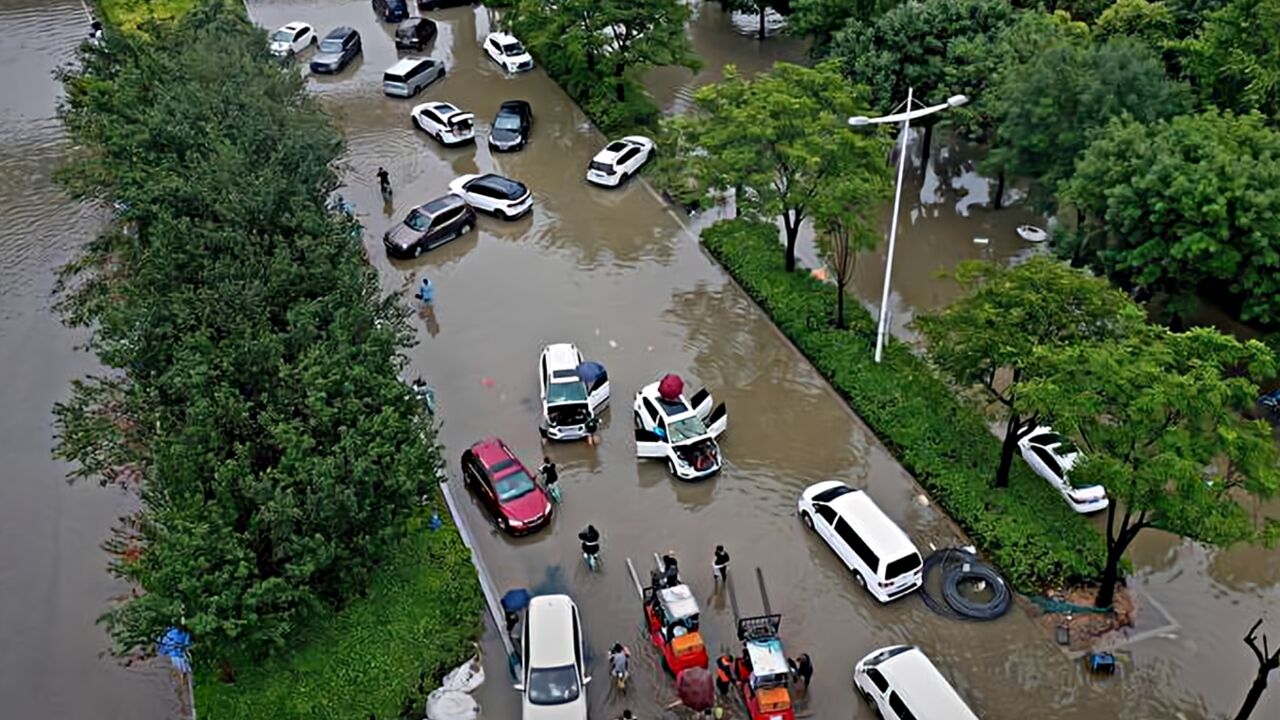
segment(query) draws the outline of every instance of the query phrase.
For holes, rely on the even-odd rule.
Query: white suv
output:
[[[628,136],[619,140],[611,142],[595,156],[589,164],[586,176],[587,181],[600,186],[615,187],[636,173],[653,156],[655,145],[652,139],[642,136]]]
[[[474,115],[446,102],[434,101],[420,104],[414,107],[411,112],[414,124],[445,146],[455,146],[474,141]]]
[[[522,720],[587,720],[586,687],[591,678],[586,676],[583,631],[576,605],[567,595],[545,595],[532,598],[528,608],[523,632],[521,682],[514,687],[523,695]]]
[[[495,32],[487,35],[483,43],[483,47],[488,57],[509,73],[525,72],[532,69],[534,65],[532,57],[522,43],[509,33]]]
[[[539,369],[542,410],[541,434],[549,439],[563,441],[576,440],[588,437],[600,414],[608,404],[610,391],[607,373],[600,363],[585,364],[579,349],[571,343],[555,343],[546,346],[540,355]]]

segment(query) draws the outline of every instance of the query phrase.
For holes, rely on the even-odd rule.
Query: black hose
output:
[[[924,582],[920,590],[920,594],[927,607],[937,614],[956,619],[979,620],[992,620],[1003,616],[1012,604],[1012,594],[1006,582],[993,568],[980,562],[974,554],[962,549],[949,548],[936,551],[925,559],[923,568]],[[984,581],[992,593],[992,597],[985,601],[973,601],[960,591],[960,584],[973,581]],[[930,577],[934,570],[940,570],[941,600],[929,591]]]

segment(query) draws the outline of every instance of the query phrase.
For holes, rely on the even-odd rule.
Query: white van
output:
[[[886,603],[919,588],[923,580],[923,563],[919,552],[910,539],[874,502],[865,492],[851,488],[839,481],[832,480],[816,483],[803,492],[798,503],[798,513],[805,524],[823,538],[853,573],[857,582],[864,587],[880,602]]]
[[[424,88],[445,76],[445,67],[443,63],[431,58],[403,58],[384,72],[383,83],[383,93],[389,96],[406,98],[415,96]]]
[[[854,687],[884,720],[978,720],[977,716],[921,650],[911,645],[898,645],[880,649],[866,656],[855,665]]]

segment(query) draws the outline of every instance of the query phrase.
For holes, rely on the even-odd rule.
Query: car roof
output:
[[[508,100],[502,102],[499,109],[499,113],[505,110],[511,110],[515,111],[522,110],[530,109],[530,103],[524,100]]]
[[[295,31],[302,28],[310,27],[307,23],[300,21],[294,21],[287,23],[280,28],[282,30],[293,30]]]
[[[526,188],[519,182],[494,173],[488,173],[478,176],[466,184],[481,184],[498,190],[505,193],[519,188],[523,193]]]
[[[338,26],[333,29],[326,35],[326,39],[333,39],[346,37],[348,35],[357,33],[354,29],[348,26]]]
[[[518,42],[518,40],[511,34],[499,31],[491,33],[487,36],[503,44],[511,42]]]
[[[976,716],[946,679],[941,674],[924,653],[915,646],[908,651],[895,655],[875,666],[887,679],[915,716],[922,718],[945,718],[949,720],[979,720]]]
[[[629,136],[612,141],[596,154],[593,160],[599,162],[611,162],[618,156],[628,149],[633,147],[642,148],[646,145],[638,140],[648,140],[640,136]]]
[[[528,656],[530,667],[557,667],[576,664],[576,654],[574,648],[573,619],[575,605],[567,595],[543,595],[532,598],[527,613],[529,640]]]
[[[494,437],[481,440],[472,445],[470,449],[472,453],[481,463],[486,468],[490,468],[504,460],[514,459],[518,461],[514,454],[501,439]]]
[[[421,58],[407,57],[399,60],[384,72],[394,74],[403,74],[419,64],[424,63],[431,63],[436,62],[430,58]]]
[[[556,343],[547,345],[545,355],[549,373],[558,370],[576,370],[580,354],[572,343]]]
[[[883,560],[889,561],[918,552],[908,535],[890,518],[885,514],[865,491],[855,489],[851,492],[840,495],[828,504],[851,524]]]
[[[428,108],[444,116],[446,116],[461,112],[456,106],[450,103],[442,101],[432,101],[430,102],[424,103]]]
[[[464,200],[456,195],[450,194],[446,194],[421,205],[416,209],[425,214],[432,215],[436,215],[440,213],[466,204]]]

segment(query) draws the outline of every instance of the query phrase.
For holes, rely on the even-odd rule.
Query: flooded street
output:
[[[498,435],[533,468],[545,452],[559,463],[564,500],[551,529],[516,542],[492,531],[475,501],[463,502],[483,555],[502,587],[569,592],[581,608],[595,681],[588,690],[593,717],[604,720],[629,707],[641,718],[657,718],[675,695],[641,629],[641,610],[625,568],[625,557],[647,569],[653,552],[674,551],[703,605],[703,630],[713,655],[735,644],[727,597],[712,595],[710,560],[716,543],[728,547],[742,612],[761,612],[753,568],[762,568],[788,653],[810,652],[817,668],[806,716],[823,720],[874,716],[849,688],[853,662],[877,646],[901,642],[918,643],[986,720],[1109,718],[1210,718],[1233,712],[1253,675],[1253,659],[1240,640],[1250,623],[1280,600],[1280,554],[1255,548],[1216,554],[1155,534],[1140,538],[1134,556],[1142,586],[1183,625],[1172,637],[1146,640],[1127,649],[1120,676],[1099,683],[1083,675],[1018,607],[994,624],[966,624],[938,618],[914,596],[883,607],[862,592],[832,554],[794,515],[796,496],[810,482],[837,477],[867,490],[922,548],[954,544],[960,536],[943,514],[915,502],[915,483],[641,182],[608,192],[584,184],[585,165],[604,142],[577,107],[540,70],[508,79],[479,49],[490,24],[488,10],[466,7],[431,13],[440,30],[428,54],[447,63],[448,76],[411,101],[382,97],[381,73],[396,60],[391,26],[378,23],[366,1],[250,2],[253,19],[268,28],[303,19],[322,33],[349,24],[363,35],[364,55],[342,74],[309,81],[347,136],[343,193],[366,226],[365,244],[387,291],[409,297],[424,273],[438,285],[434,310],[415,321],[420,331],[408,373],[423,375],[438,388],[444,423],[440,434],[456,477],[458,454],[478,438]],[[58,90],[48,71],[67,59],[85,24],[79,4],[0,0],[6,76],[21,76],[21,89],[0,99],[6,219],[0,275],[0,357],[9,377],[3,388],[5,477],[0,484],[0,701],[18,717],[155,719],[172,714],[164,672],[126,671],[99,657],[107,642],[92,621],[119,587],[108,577],[99,544],[127,500],[114,490],[65,486],[62,467],[50,460],[50,406],[68,393],[67,381],[94,367],[50,311],[53,272],[84,234],[66,232],[69,216],[87,228],[93,219],[52,191],[47,174],[64,149],[52,111]],[[986,211],[986,185],[965,157],[935,138],[935,164],[908,195],[894,280],[894,324],[955,296],[936,271],[968,257],[1010,258],[1029,251],[1011,229],[1035,218],[1021,210]],[[658,462],[635,460],[629,404],[636,390],[666,372],[676,372],[729,405],[724,472],[710,482],[677,483]],[[442,194],[457,174],[498,171],[532,187],[535,210],[515,223],[482,217],[479,230],[410,262],[389,261],[379,238],[409,207]],[[542,445],[538,435],[537,351],[550,342],[571,342],[610,370],[614,398],[598,444]],[[760,42],[734,34],[718,7],[704,3],[692,32],[702,71],[659,69],[647,77],[663,110],[680,111],[696,84],[714,80],[725,61],[756,73],[778,59],[803,59],[803,45],[787,38]],[[411,125],[409,109],[426,100],[447,100],[477,115],[479,144],[446,150]],[[528,99],[535,115],[532,142],[519,154],[492,155],[483,139],[501,100]],[[478,693],[487,719],[519,717],[519,696],[511,689],[493,628],[486,637],[488,681]],[[629,645],[637,657],[626,702],[610,690],[604,654],[614,641]],[[604,534],[604,572],[590,575],[581,561],[576,533],[589,522]],[[884,254],[867,254],[855,279],[858,296],[878,303]],[[380,165],[390,172],[396,201],[384,207],[374,175]],[[1276,717],[1280,700],[1273,688],[1254,717]]]

